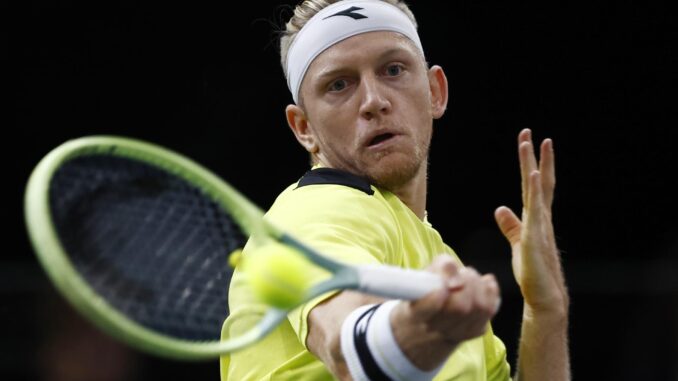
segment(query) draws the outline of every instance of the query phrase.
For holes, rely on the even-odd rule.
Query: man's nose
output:
[[[363,77],[361,80],[360,87],[362,98],[360,113],[364,118],[368,120],[381,115],[388,114],[391,110],[391,103],[388,96],[388,91],[375,75]]]

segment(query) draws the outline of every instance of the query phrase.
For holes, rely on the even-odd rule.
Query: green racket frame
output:
[[[54,149],[43,158],[31,174],[25,193],[25,220],[32,244],[42,266],[57,289],[79,312],[108,334],[142,351],[165,357],[184,360],[212,359],[252,344],[265,336],[285,319],[288,311],[271,308],[262,320],[250,331],[242,336],[226,341],[211,341],[199,342],[176,338],[153,331],[135,322],[116,310],[94,291],[74,268],[59,239],[52,221],[49,200],[49,186],[55,171],[64,163],[74,158],[89,155],[111,155],[141,161],[176,175],[201,189],[214,201],[230,214],[249,236],[258,241],[276,240],[296,248],[313,262],[334,274],[330,279],[312,287],[304,299],[306,301],[335,289],[359,288],[360,276],[354,269],[326,258],[263,219],[263,212],[235,189],[209,170],[180,154],[154,144],[130,138],[114,136],[91,136],[71,140]]]

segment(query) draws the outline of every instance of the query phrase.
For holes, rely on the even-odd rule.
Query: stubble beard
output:
[[[421,146],[417,146],[412,153],[396,152],[380,152],[374,159],[377,165],[366,166],[367,170],[364,174],[372,185],[394,192],[403,187],[413,180],[427,166],[423,165],[428,158],[429,143]]]

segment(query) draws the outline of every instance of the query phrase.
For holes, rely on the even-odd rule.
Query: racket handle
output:
[[[434,273],[419,270],[405,269],[392,266],[368,265],[362,265],[356,267],[360,280],[360,285],[359,289],[364,292],[390,298],[411,300],[418,299],[431,292],[444,286],[442,278]]]

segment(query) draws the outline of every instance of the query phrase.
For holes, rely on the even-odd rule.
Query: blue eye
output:
[[[346,80],[338,80],[333,82],[332,82],[329,88],[329,91],[336,92],[340,91],[346,88],[347,86]]]
[[[390,76],[396,76],[402,73],[402,66],[393,64],[395,65],[389,65],[387,68],[387,74]]]

